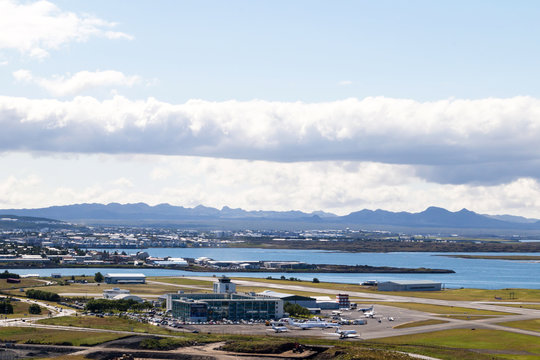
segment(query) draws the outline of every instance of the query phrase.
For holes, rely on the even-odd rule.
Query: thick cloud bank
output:
[[[110,100],[100,101],[90,97],[77,97],[71,101],[41,100],[0,96],[0,150],[94,153],[129,153],[200,156],[279,161],[353,160],[415,165],[421,176],[443,182],[494,181],[509,181],[509,173],[515,178],[527,176],[539,178],[537,162],[540,157],[540,100],[528,96],[505,99],[449,100],[426,102],[378,97],[321,103],[297,103],[257,101],[239,102],[235,101],[217,102],[193,100],[177,105],[160,102],[152,98],[142,101],[131,101],[119,95]]]

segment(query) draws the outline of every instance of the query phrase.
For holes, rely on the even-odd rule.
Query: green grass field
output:
[[[441,315],[441,317],[452,319],[464,320],[469,321],[479,320],[489,318],[493,318],[498,316],[475,315]]]
[[[0,329],[0,338],[2,342],[9,341],[13,341],[18,343],[37,344],[65,345],[82,346],[86,345],[90,346],[120,338],[126,336],[110,333],[106,333],[78,331],[72,331],[23,327],[5,327]]]
[[[469,349],[484,350],[488,352],[493,350],[497,351],[496,356],[498,358],[518,360],[530,360],[540,358],[540,342],[537,337],[496,330],[478,329],[474,330],[468,329],[456,329],[449,330],[379,339],[374,341],[376,343],[410,345],[435,346],[454,349]]]
[[[540,310],[540,304],[501,304],[493,303],[489,305],[494,305],[507,307],[520,308],[524,308],[531,309]]]
[[[512,315],[512,313],[493,311],[461,307],[447,306],[427,304],[416,303],[408,302],[381,302],[380,305],[391,306],[435,314],[458,315],[494,315],[492,316]],[[373,302],[376,304],[378,302]]]
[[[536,289],[506,289],[496,290],[474,289],[455,289],[453,290],[434,291],[422,292],[380,292],[384,294],[402,296],[434,299],[456,301],[494,301],[496,297],[500,298],[505,301],[519,301],[540,302],[540,290]]]
[[[23,318],[26,316],[30,317],[32,316],[36,316],[29,313],[28,309],[29,309],[30,304],[25,302],[19,301],[11,301],[11,303],[13,307],[13,314],[0,314],[0,319],[7,317],[8,319],[13,318]],[[41,315],[47,315],[49,312],[46,308],[42,307],[42,311]]]
[[[85,294],[102,294],[103,290],[107,289],[111,289],[119,286],[115,284],[100,284],[99,286],[95,283],[89,283],[87,284],[73,284],[62,286],[56,285],[48,286],[41,288],[43,290],[60,294],[65,293],[74,293],[81,294],[81,296],[85,296]],[[158,296],[170,292],[177,292],[179,287],[156,284],[129,284],[123,285],[119,285],[123,289],[130,290],[132,294],[139,295],[145,295]]]
[[[103,318],[91,316],[77,316],[79,317],[63,316],[65,317],[60,317],[38,320],[38,323],[50,325],[69,326],[101,329],[112,330],[127,331],[156,334],[177,335],[177,332],[170,331],[163,328],[148,324],[146,324],[124,318],[114,317],[105,317]]]
[[[213,282],[204,280],[199,280],[191,279],[180,277],[149,277],[148,276],[147,281],[156,281],[169,283],[179,285],[196,286],[200,286],[212,288],[213,284]]]
[[[231,278],[234,279],[250,281],[253,281],[283,285],[295,285],[311,287],[318,289],[318,288],[340,290],[346,291],[365,292],[370,291],[365,287],[360,285],[350,284],[332,283],[324,282],[314,283],[311,281],[295,281],[274,279],[256,278],[236,277]],[[295,274],[289,274],[291,277],[295,277]]]
[[[527,320],[510,322],[506,322],[498,323],[498,325],[506,326],[514,328],[540,332],[540,319],[535,319],[531,320]]]
[[[425,320],[410,322],[398,325],[393,327],[395,329],[407,328],[423,326],[434,325],[438,324],[447,323],[448,321],[432,319],[427,319],[429,320]]]
[[[41,286],[45,285],[45,283],[46,282],[31,278],[21,278],[19,283],[9,283],[8,284],[7,279],[0,279],[0,290],[4,290],[15,289],[24,288],[28,287]]]
[[[73,355],[69,354],[67,355],[63,355],[57,356],[53,358],[40,358],[40,360],[82,360],[86,360],[90,359],[88,358],[83,355]]]
[[[293,294],[305,296],[321,296],[321,293],[315,292],[308,292],[293,290],[286,290],[280,291],[280,289],[276,289],[261,287],[239,286],[237,286],[237,291],[240,292],[252,292],[259,293],[268,290]],[[330,295],[331,298],[334,298],[334,296]]]
[[[114,330],[123,330],[173,335],[178,342],[188,344],[193,341],[204,343],[226,341],[230,344],[233,343],[232,348],[248,350],[254,346],[273,344],[284,341],[298,342],[303,344],[312,345],[337,346],[323,359],[340,359],[347,360],[359,358],[364,359],[407,359],[403,356],[386,350],[411,352],[435,357],[447,360],[491,360],[495,357],[472,352],[461,346],[454,348],[442,348],[437,342],[439,338],[431,339],[427,338],[426,341],[417,341],[413,344],[405,342],[401,343],[395,340],[374,342],[345,342],[338,340],[332,340],[296,337],[292,338],[276,338],[270,335],[260,336],[225,334],[200,334],[169,332],[158,327],[153,326],[149,329],[143,324],[119,318],[73,317],[65,317],[42,320],[38,323],[68,326],[75,326]],[[503,341],[504,337],[500,337],[497,341]],[[504,336],[505,332],[499,332]]]
[[[495,290],[473,289],[452,289],[454,290],[432,291],[418,292],[414,291],[406,292],[380,292],[381,294],[445,300],[466,301],[492,301],[497,297],[504,300],[519,301],[540,302],[540,290],[536,289],[509,289]],[[380,293],[371,287],[352,284],[330,283],[323,282],[317,283],[313,283],[309,281],[292,281],[286,280],[268,279],[242,278],[238,277],[233,279],[262,282],[285,285],[297,285],[316,288],[339,290],[346,292]]]

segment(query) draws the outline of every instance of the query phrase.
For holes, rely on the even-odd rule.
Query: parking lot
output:
[[[185,323],[180,323],[173,320],[160,325],[175,330],[187,332],[226,334],[259,335],[264,335],[285,337],[292,336],[332,338],[339,338],[335,331],[337,327],[301,329],[285,323],[288,330],[284,332],[275,332],[272,327],[262,322],[253,322],[245,321],[233,323],[229,322],[219,322],[203,324]],[[394,326],[409,322],[423,320],[429,317],[426,313],[382,305],[374,305],[375,313],[373,318],[366,318],[363,312],[354,310],[340,310],[341,314],[335,316],[331,310],[322,311],[320,318],[328,322],[332,322],[336,324],[346,322],[342,320],[355,320],[359,319],[368,322],[364,325],[349,325],[345,324],[339,325],[339,330],[355,330],[359,340],[363,334],[374,332],[387,332],[391,335]],[[370,306],[370,304],[364,304],[359,307]]]

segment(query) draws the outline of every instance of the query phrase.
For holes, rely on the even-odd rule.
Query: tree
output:
[[[320,282],[318,278],[313,278],[312,282],[315,283],[319,283]]]
[[[307,317],[311,316],[311,315],[310,311],[306,308],[301,306],[301,305],[289,303],[290,302],[286,302],[284,305],[284,311],[288,313],[289,313],[290,316],[298,316]]]
[[[2,273],[0,273],[0,277],[1,279],[12,278],[19,278],[21,277],[17,274],[13,273],[9,273],[8,270],[6,270]]]
[[[96,274],[95,272],[94,281],[98,283],[99,283],[103,282],[104,278],[104,276],[100,273],[102,272],[97,272]]]
[[[30,314],[41,314],[41,307],[37,304],[31,304],[28,310]]]
[[[33,289],[29,289],[25,291],[27,298],[32,298],[34,299],[52,301],[57,302],[61,300],[60,296],[56,293],[45,291]]]
[[[2,300],[4,301],[0,301],[0,313],[3,314],[12,314],[13,312],[13,307],[9,300]]]

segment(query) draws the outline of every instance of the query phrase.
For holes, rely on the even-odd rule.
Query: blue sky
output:
[[[470,1],[233,1],[164,1],[157,4],[149,1],[56,1],[62,10],[91,15],[119,24],[115,28],[134,37],[133,41],[112,41],[98,37],[82,43],[64,44],[48,58],[36,63],[11,52],[11,70],[21,65],[44,76],[84,70],[119,69],[127,74],[137,74],[148,80],[156,80],[157,85],[147,88],[134,88],[122,92],[138,98],[152,96],[167,102],[184,102],[192,98],[217,101],[260,99],[282,101],[328,101],[351,97],[382,96],[420,100],[437,100],[452,97],[464,98],[509,97],[519,95],[538,96],[539,69],[535,60],[540,56],[537,37],[540,31],[537,19],[539,3],[534,2]],[[1,81],[13,94],[38,96],[43,95],[24,86],[14,87],[8,72]]]
[[[28,1],[0,0],[0,124],[4,130],[0,137],[0,208],[34,207],[83,202],[138,202],[237,207],[260,209],[348,212],[362,208],[419,211],[432,204],[456,210],[466,207],[475,211],[540,217],[539,150],[535,149],[540,130],[538,15],[540,4],[532,1],[131,1]]]

